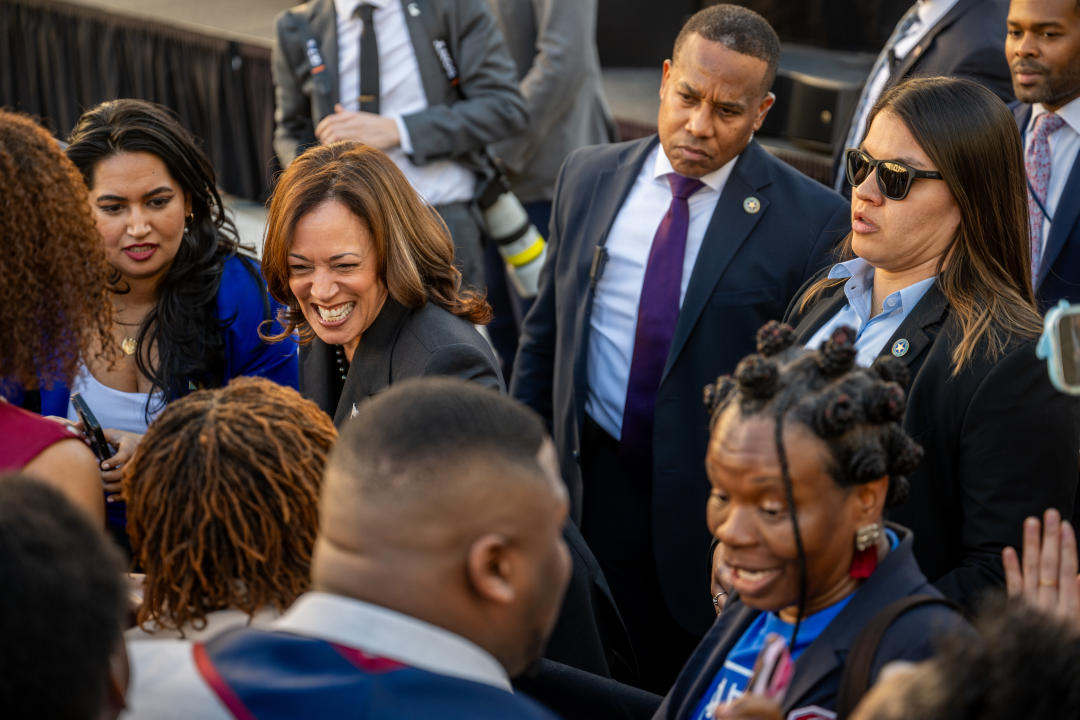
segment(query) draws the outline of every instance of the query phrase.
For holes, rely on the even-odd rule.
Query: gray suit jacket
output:
[[[389,296],[379,314],[365,333],[354,355],[343,389],[338,393],[336,349],[316,338],[301,348],[300,367],[300,390],[303,395],[317,404],[334,419],[335,426],[339,428],[351,417],[353,407],[392,384],[408,378],[437,375],[458,377],[500,390],[504,388],[501,372],[489,345],[467,321],[430,302],[415,310],[409,310]]]
[[[571,151],[583,146],[610,142],[616,138],[615,124],[603,92],[600,65],[596,45],[597,0],[489,0],[517,68],[521,92],[528,106],[530,125],[525,134],[497,143],[495,152],[506,164],[515,193],[525,202],[549,201],[553,198],[555,181],[562,163]]]
[[[515,69],[485,0],[402,0],[406,21],[416,55],[428,108],[403,118],[413,146],[412,162],[422,165],[435,160],[451,158],[470,164],[470,156],[494,141],[510,136],[527,126],[527,113],[517,88]],[[312,0],[278,15],[272,65],[276,99],[274,148],[285,167],[305,148],[316,143],[314,128],[339,100],[336,15],[333,0]],[[327,93],[320,98],[305,45],[314,36],[326,68],[323,76]],[[444,40],[460,74],[460,93],[449,81],[433,45],[435,39]]]

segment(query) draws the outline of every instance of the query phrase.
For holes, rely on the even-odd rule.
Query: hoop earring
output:
[[[861,579],[866,579],[873,573],[878,564],[877,549],[877,543],[883,533],[880,523],[874,522],[857,529],[854,538],[855,552],[849,573],[852,578]]]

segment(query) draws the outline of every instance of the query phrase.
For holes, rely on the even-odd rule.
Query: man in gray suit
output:
[[[495,153],[503,162],[514,193],[521,200],[531,221],[543,235],[547,234],[556,177],[568,153],[580,147],[611,142],[617,138],[615,124],[603,92],[600,65],[596,44],[597,0],[488,0],[515,64],[521,92],[529,109],[530,123],[525,133],[495,144]],[[509,380],[521,323],[529,304],[507,283],[505,263],[492,243],[484,250],[488,296],[496,315],[487,330],[502,360],[504,377]]]
[[[525,127],[528,115],[516,86],[516,72],[485,0],[312,0],[282,13],[277,19],[273,63],[276,98],[274,146],[282,165],[287,165],[309,145],[353,139],[378,147],[391,157],[425,199],[441,213],[455,240],[457,261],[466,283],[483,286],[480,226],[471,205],[475,193],[476,173],[483,168],[477,154],[488,144],[514,135]]]

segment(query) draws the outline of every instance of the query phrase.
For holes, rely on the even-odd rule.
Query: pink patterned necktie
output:
[[[1025,153],[1025,167],[1029,182],[1028,195],[1031,253],[1031,267],[1033,280],[1037,278],[1041,263],[1043,246],[1043,227],[1046,217],[1042,211],[1048,202],[1047,192],[1051,170],[1051,156],[1048,136],[1063,126],[1065,122],[1062,117],[1052,112],[1045,112],[1036,118],[1031,142]]]

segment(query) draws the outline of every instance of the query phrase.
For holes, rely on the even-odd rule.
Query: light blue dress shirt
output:
[[[829,279],[849,278],[844,288],[848,303],[818,330],[805,345],[806,349],[816,350],[838,326],[846,325],[856,329],[856,363],[868,368],[878,356],[886,344],[919,301],[936,280],[936,276],[924,279],[891,294],[884,300],[882,313],[871,317],[874,273],[874,267],[861,258],[855,258],[833,266],[829,273]]]

